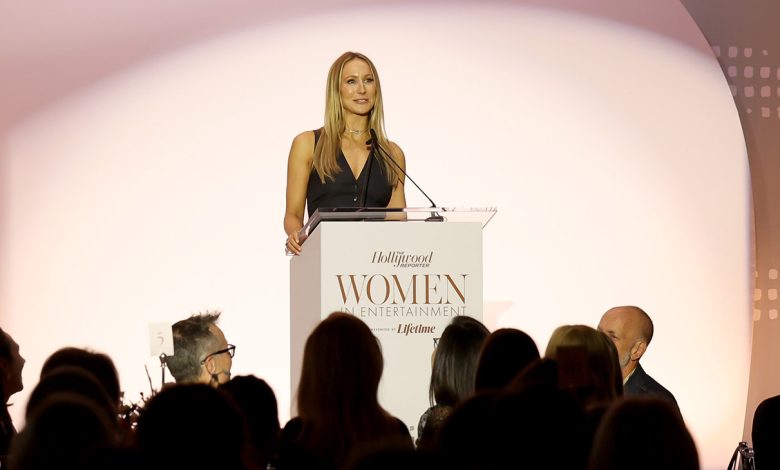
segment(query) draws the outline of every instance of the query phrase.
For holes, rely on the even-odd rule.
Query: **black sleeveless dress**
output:
[[[368,185],[364,207],[387,207],[390,201],[393,188],[389,181],[383,164],[379,158],[371,154],[356,180],[343,153],[339,150],[337,160],[340,171],[334,175],[334,180],[326,178],[325,183],[321,182],[319,175],[313,168],[309,176],[306,197],[309,217],[319,208],[354,207],[359,208],[364,188]],[[315,147],[319,138],[321,129],[314,130],[315,138]]]

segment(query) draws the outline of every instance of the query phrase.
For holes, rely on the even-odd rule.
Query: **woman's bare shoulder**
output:
[[[401,162],[405,162],[405,156],[402,150],[399,145],[394,142],[389,141],[389,148],[390,152],[395,160]]]
[[[293,140],[293,146],[298,145],[310,145],[313,149],[315,138],[314,130],[307,130],[302,132],[295,136]]]
[[[315,141],[314,131],[309,130],[299,133],[293,140],[290,152],[290,158],[296,161],[305,162],[310,162],[313,157]]]

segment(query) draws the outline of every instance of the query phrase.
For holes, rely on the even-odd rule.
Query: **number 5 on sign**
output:
[[[174,354],[172,331],[172,326],[168,323],[149,323],[149,333],[150,355],[153,356],[159,356],[163,354],[170,356]]]

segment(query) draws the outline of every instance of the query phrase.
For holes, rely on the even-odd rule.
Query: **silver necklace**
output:
[[[367,129],[359,130],[357,130],[349,129],[347,126],[346,131],[355,136],[360,135],[366,132]]]

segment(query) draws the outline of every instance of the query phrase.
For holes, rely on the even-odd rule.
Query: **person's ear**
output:
[[[209,356],[205,361],[203,366],[207,373],[210,375],[214,374],[216,370],[216,365],[214,360],[214,356]]]
[[[647,348],[647,344],[644,340],[640,339],[640,340],[636,341],[632,347],[630,354],[630,359],[634,361],[639,361],[643,355]]]

